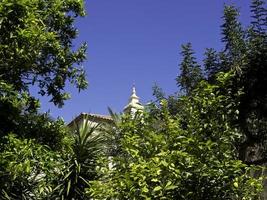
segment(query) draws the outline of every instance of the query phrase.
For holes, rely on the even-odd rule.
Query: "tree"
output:
[[[169,136],[170,128],[161,135],[161,125],[168,124],[172,127],[181,127],[172,132],[174,133],[186,131],[186,138],[191,136],[188,132],[198,136],[195,145],[191,145],[193,150],[204,139],[210,139],[217,148],[216,153],[226,152],[219,160],[229,155],[235,163],[227,164],[238,166],[236,170],[240,172],[236,180],[243,180],[243,188],[237,183],[232,184],[240,191],[235,191],[228,187],[227,194],[235,194],[227,197],[217,191],[212,191],[216,184],[209,186],[211,178],[205,184],[206,188],[212,189],[204,194],[212,195],[203,197],[197,185],[191,184],[195,182],[199,184],[206,179],[194,177],[201,177],[201,173],[188,178],[190,183],[184,183],[189,189],[192,185],[194,194],[201,199],[213,199],[258,198],[258,189],[254,188],[254,197],[248,196],[253,193],[250,187],[257,181],[246,174],[252,172],[245,166],[262,165],[266,164],[266,130],[267,125],[266,108],[266,76],[266,30],[266,13],[263,1],[252,1],[252,26],[244,30],[238,20],[238,10],[232,6],[225,6],[222,30],[223,34],[224,50],[217,53],[214,49],[207,50],[204,65],[208,74],[208,84],[198,83],[191,92],[185,92],[186,96],[178,97],[172,105],[179,105],[179,112],[171,112],[169,104],[169,97],[165,97],[167,103],[160,105],[152,106],[154,118],[159,118],[155,127],[146,127],[146,118],[136,123],[128,124],[124,133],[126,134],[121,143],[128,160],[115,158],[114,162],[118,164],[112,171],[99,182],[94,182],[95,186],[100,186],[100,190],[94,189],[90,190],[99,198],[105,196],[119,198],[155,199],[160,198],[173,199],[172,192],[166,188],[170,187],[177,194],[182,194],[177,188],[182,188],[183,184],[178,186],[173,184],[178,176],[168,179],[169,174],[161,164],[157,165],[156,160],[164,162],[167,167],[176,160],[168,157],[170,148],[166,147],[167,154],[155,160],[152,154],[147,155],[146,145],[152,144],[148,147],[155,145],[155,149],[163,149],[168,142],[163,138]],[[164,118],[162,113],[164,109],[168,111],[172,122],[177,120],[175,124],[169,123],[164,123]],[[152,136],[154,128],[157,130],[156,134],[163,143],[158,147],[156,141]],[[196,157],[201,158],[202,149],[209,152],[210,148],[202,147],[192,152],[199,152]],[[222,84],[223,77],[221,72],[226,72],[223,76],[232,76],[227,78],[227,84]],[[211,175],[198,166],[197,168],[207,176]],[[181,79],[177,78],[178,85],[182,83]],[[192,194],[188,189],[184,194]],[[214,159],[211,153],[206,156]],[[172,144],[175,144],[175,139],[171,138]],[[205,160],[204,163],[212,163],[214,162]],[[189,196],[179,198],[191,199]],[[187,79],[183,79],[184,87]],[[148,138],[144,137],[144,133],[148,134]],[[225,142],[232,145],[221,144]],[[156,191],[159,191],[158,195],[163,195],[158,197]],[[249,182],[244,181],[249,177]],[[157,175],[157,169],[161,172]],[[262,170],[256,171],[256,175]],[[222,178],[219,182],[225,182]],[[211,196],[215,193],[219,196]],[[104,167],[105,172],[109,171]],[[183,70],[189,74],[188,70]],[[185,156],[190,157],[190,153]],[[195,159],[193,163],[198,163]],[[175,165],[176,169],[181,169]]]
[[[252,0],[251,8],[251,12],[253,13],[252,17],[253,21],[251,22],[253,29],[253,31],[257,33],[262,35],[266,34],[266,28],[267,24],[266,19],[266,8],[264,7],[265,3],[264,1],[260,0]]]
[[[240,101],[240,105],[239,109],[240,111],[239,124],[242,131],[246,138],[240,145],[240,158],[249,163],[259,164],[261,165],[267,162],[266,158],[267,152],[266,146],[267,138],[267,115],[266,104],[267,94],[265,86],[267,83],[267,72],[266,68],[267,64],[266,60],[267,54],[266,42],[267,38],[266,32],[267,18],[266,19],[267,14],[264,2],[263,1],[253,0],[251,5],[252,21],[250,26],[247,31],[247,48],[246,59],[247,61],[243,68],[241,76],[238,83],[239,87],[243,87],[243,94]]]
[[[220,74],[218,81],[221,85],[211,85],[205,82],[201,82],[198,88],[196,88],[193,96],[184,96],[181,100],[184,104],[184,110],[187,122],[187,128],[181,126],[181,119],[179,115],[173,116],[169,113],[166,99],[161,101],[162,107],[160,111],[160,118],[150,113],[137,114],[133,119],[131,116],[124,116],[121,121],[111,130],[114,134],[114,128],[121,137],[117,140],[120,150],[118,154],[111,158],[112,167],[109,166],[110,160],[108,158],[101,160],[102,164],[99,169],[99,172],[103,177],[99,180],[91,182],[91,186],[88,191],[95,199],[192,199],[196,200],[211,199],[257,199],[261,186],[260,181],[253,178],[249,175],[250,168],[240,160],[237,160],[237,154],[235,150],[234,143],[240,136],[236,128],[231,125],[231,119],[237,117],[236,104],[230,96],[222,95],[219,88],[226,86],[231,82],[232,74]]]
[[[160,101],[166,98],[165,96],[166,96],[162,88],[161,88],[156,84],[155,83],[153,87],[152,88],[154,98],[155,97],[157,101]]]
[[[76,148],[76,141],[74,137],[68,130],[63,120],[54,120],[47,114],[38,113],[39,103],[30,93],[28,88],[32,85],[39,86],[39,94],[50,96],[53,103],[58,106],[62,106],[69,95],[65,90],[65,85],[68,81],[79,89],[86,89],[85,70],[80,66],[85,58],[86,44],[78,48],[73,46],[73,41],[77,36],[77,31],[73,24],[76,18],[84,15],[83,1],[77,0],[68,0],[64,1],[58,0],[3,0],[0,4],[0,104],[1,111],[0,116],[0,166],[0,199],[57,199],[61,197],[77,196],[79,190],[82,199],[82,189],[85,184],[82,180],[94,175],[93,162],[94,158],[90,157],[84,160],[85,155]],[[74,190],[69,196],[69,182]],[[71,170],[71,178],[78,178],[78,182],[68,177]],[[90,148],[86,144],[84,148]],[[80,165],[76,165],[78,159]]]
[[[207,48],[205,54],[204,52],[205,58],[203,62],[204,64],[204,68],[206,73],[206,77],[209,82],[214,82],[212,81],[216,80],[216,74],[220,71],[219,66],[220,68],[218,54],[215,50],[211,48]]]
[[[46,199],[51,193],[60,172],[65,168],[63,160],[59,152],[53,151],[47,146],[38,144],[35,140],[29,139],[22,139],[13,134],[10,134],[1,139],[0,150],[0,198],[6,200]]]
[[[238,20],[239,15],[238,11],[235,7],[231,6],[225,6],[224,8],[223,23],[221,27],[222,29],[222,41],[225,45],[224,53],[226,56],[227,61],[223,59],[224,63],[221,70],[225,72],[229,71],[229,70],[233,69],[237,72],[240,72],[241,68],[245,61],[244,62],[245,53],[244,32],[242,28],[241,24]]]
[[[77,31],[73,25],[75,19],[79,16],[84,16],[83,1],[75,0],[62,1],[60,0],[22,0],[18,1],[8,0],[3,0],[0,4],[0,78],[7,83],[13,85],[14,89],[20,92],[28,91],[30,85],[35,85],[39,86],[39,94],[51,96],[51,101],[58,106],[62,106],[64,101],[69,98],[69,94],[63,90],[67,81],[75,85],[80,89],[86,88],[87,84],[85,77],[85,73],[83,69],[78,67],[85,58],[86,45],[84,44],[75,51],[72,46],[72,42],[77,36]]]
[[[68,134],[65,124],[62,120],[53,120],[46,114],[39,114],[34,108],[38,107],[38,102],[32,98],[26,93],[19,93],[10,85],[0,81],[0,106],[1,110],[0,119],[1,123],[0,132],[0,166],[0,199],[42,199],[48,196],[51,192],[59,175],[60,171],[64,169],[64,161],[60,154],[67,147],[66,138]]]
[[[12,133],[10,133],[1,138],[0,149],[0,198],[8,200],[19,199],[23,200],[30,199],[91,199],[86,197],[85,189],[89,186],[88,182],[97,178],[95,169],[97,165],[97,158],[102,155],[105,149],[105,141],[103,136],[96,133],[98,127],[92,127],[87,121],[76,129],[72,134],[64,134],[65,137],[60,139],[60,148],[54,149],[40,142],[43,132],[51,130],[59,134],[65,127],[58,126],[61,128],[54,130],[56,126],[43,128],[48,124],[41,124],[38,132],[41,136],[34,139],[22,137]],[[57,140],[56,136],[50,139]],[[51,122],[51,126],[57,123]],[[19,133],[23,133],[22,129]]]
[[[39,102],[31,97],[26,93],[20,93],[14,90],[13,86],[0,81],[0,106],[1,110],[0,117],[0,139],[5,136],[12,132],[14,134],[21,138],[35,139],[39,144],[47,145],[54,150],[58,150],[62,148],[62,141],[68,134],[65,125],[64,121],[62,119],[54,120],[50,117],[48,113],[38,113],[36,109],[39,107]]]
[[[193,56],[194,52],[193,52],[191,43],[186,43],[188,44],[182,45],[182,50],[181,54],[183,58],[183,59],[180,65],[180,75],[176,77],[177,85],[181,87],[181,90],[185,91],[185,94],[190,94],[192,91],[203,77],[202,78],[202,73],[200,67],[197,63],[195,57]]]

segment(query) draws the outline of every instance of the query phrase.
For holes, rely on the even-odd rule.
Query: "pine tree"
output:
[[[262,34],[266,34],[266,33],[267,27],[266,29],[267,23],[267,15],[266,8],[264,8],[264,6],[265,2],[261,0],[252,0],[251,8],[252,16],[253,21],[251,22],[254,32],[255,32],[262,35]]]
[[[203,77],[202,72],[200,66],[196,61],[196,59],[194,56],[194,50],[193,52],[191,43],[186,43],[188,44],[182,45],[182,49],[181,53],[182,57],[182,61],[180,65],[180,75],[179,75],[176,77],[177,85],[180,86],[181,90],[185,92],[186,95],[189,95],[193,90],[199,82]]]
[[[240,72],[242,65],[243,56],[245,52],[245,43],[244,39],[245,35],[240,22],[239,23],[238,18],[239,14],[238,11],[235,7],[231,6],[225,6],[224,8],[223,25],[221,26],[222,30],[222,41],[225,45],[224,53],[227,57],[228,62],[223,65],[222,71],[229,71],[230,69],[234,69],[234,71]]]
[[[218,55],[216,51],[212,48],[207,48],[205,54],[204,52],[205,57],[203,61],[204,65],[205,73],[206,73],[206,77],[209,82],[213,82],[215,80],[215,76],[220,70],[220,66],[218,61]]]
[[[162,88],[160,87],[155,83],[153,87],[152,86],[153,96],[157,99],[155,100],[159,102],[167,97],[164,96],[166,96]]]

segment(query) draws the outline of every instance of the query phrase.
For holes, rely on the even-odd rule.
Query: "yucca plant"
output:
[[[87,117],[80,125],[76,124],[73,130],[73,136],[72,152],[68,154],[66,163],[66,167],[62,174],[62,176],[58,185],[54,190],[53,196],[50,198],[57,199],[78,199],[89,199],[89,197],[85,195],[85,188],[89,188],[89,181],[97,179],[97,175],[95,170],[97,166],[97,158],[104,153],[105,143],[105,139],[104,134],[101,134],[100,128],[100,124],[95,125],[90,122]]]

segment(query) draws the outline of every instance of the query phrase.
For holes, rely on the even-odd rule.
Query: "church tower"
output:
[[[105,123],[109,124],[113,124],[113,120],[111,116],[107,115],[103,115],[90,113],[82,113],[78,116],[67,125],[72,128],[76,128],[77,124],[79,126],[83,124],[86,120],[90,122],[90,125],[94,126],[98,124],[105,124]],[[128,104],[124,107],[123,112],[126,114],[130,114],[133,116],[137,111],[142,112],[144,108],[139,101],[139,97],[136,94],[136,90],[134,86],[133,85],[131,97],[130,95]]]
[[[133,114],[137,112],[138,111],[143,111],[144,108],[139,101],[139,97],[136,95],[136,91],[135,86],[133,86],[132,91],[132,93],[129,99],[129,103],[125,106],[123,111],[125,112],[123,113],[129,114]]]

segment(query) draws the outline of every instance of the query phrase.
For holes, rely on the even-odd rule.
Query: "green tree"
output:
[[[253,0],[251,6],[252,20],[251,25],[247,31],[247,44],[246,63],[243,68],[241,76],[238,82],[238,86],[243,88],[243,94],[240,101],[240,109],[239,125],[243,133],[246,137],[243,143],[240,144],[240,158],[248,162],[248,163],[261,164],[266,163],[266,155],[267,151],[266,147],[267,137],[267,114],[266,105],[267,94],[265,86],[267,83],[267,71],[266,69],[267,63],[266,59],[267,55],[267,49],[266,45],[267,41],[266,27],[267,23],[267,12],[263,1]]]
[[[224,8],[223,23],[221,27],[222,29],[222,42],[226,45],[223,53],[227,56],[225,58],[228,60],[223,60],[224,64],[221,66],[224,68],[220,69],[225,72],[230,71],[228,70],[233,69],[237,72],[240,72],[241,68],[245,61],[244,60],[245,54],[246,52],[244,39],[245,35],[240,22],[238,20],[239,13],[237,9],[233,6],[225,6]]]
[[[61,170],[64,168],[64,161],[60,155],[69,146],[66,139],[68,133],[63,120],[53,120],[46,114],[39,114],[33,107],[37,107],[38,102],[30,97],[27,93],[19,93],[10,85],[0,81],[0,105],[1,109],[0,120],[1,121],[0,136],[0,199],[42,199],[46,197],[52,192],[52,188],[54,187]]]
[[[41,199],[46,199],[51,193],[57,179],[60,173],[64,168],[64,161],[59,152],[52,151],[48,146],[38,144],[35,140],[29,139],[22,139],[13,134],[10,134],[1,139],[0,150],[0,198],[6,200],[18,200]]]
[[[204,66],[205,71],[207,80],[210,82],[214,82],[215,79],[216,81],[216,74],[220,71],[219,66],[220,68],[219,61],[219,57],[217,52],[212,48],[207,48],[204,54],[205,55],[205,59],[203,60]]]
[[[50,96],[53,103],[58,106],[62,106],[69,95],[65,90],[65,86],[68,82],[76,86],[79,90],[88,87],[85,78],[85,72],[81,66],[85,57],[86,45],[84,44],[80,47],[73,47],[73,41],[77,36],[77,31],[74,25],[75,18],[85,15],[83,1],[77,0],[68,0],[64,1],[58,0],[3,0],[0,4],[0,104],[1,111],[0,116],[0,166],[0,199],[51,199],[66,198],[80,194],[81,198],[85,183],[89,176],[94,176],[94,158],[90,155],[86,160],[84,153],[78,150],[76,136],[69,133],[63,120],[54,120],[47,114],[38,113],[39,103],[30,93],[28,88],[33,85],[38,86],[40,94]],[[73,186],[70,191],[69,183]],[[83,148],[90,148],[86,144]],[[92,144],[92,148],[97,147]]]
[[[0,78],[7,83],[12,84],[15,90],[20,91],[28,91],[30,85],[36,85],[40,87],[39,94],[51,96],[51,101],[58,106],[62,106],[64,101],[69,98],[69,94],[63,90],[67,81],[75,85],[80,89],[86,88],[87,84],[85,77],[85,73],[82,68],[78,67],[85,58],[86,44],[83,45],[75,51],[72,46],[72,41],[77,37],[77,31],[73,26],[75,18],[79,16],[84,16],[83,1],[77,0],[69,0],[65,1],[57,0],[3,0],[0,4]]]
[[[241,161],[237,159],[237,153],[233,144],[240,136],[238,130],[231,125],[231,119],[237,117],[236,102],[229,96],[222,95],[219,88],[226,86],[231,83],[231,74],[221,74],[218,79],[219,85],[211,85],[205,82],[201,82],[198,88],[196,88],[193,96],[184,96],[181,100],[184,104],[184,111],[188,123],[185,129],[180,122],[183,120],[178,116],[173,116],[169,113],[166,99],[161,102],[162,106],[160,118],[151,113],[144,113],[133,118],[130,116],[124,116],[118,124],[111,130],[114,135],[114,128],[117,134],[122,136],[116,141],[120,148],[119,153],[111,158],[102,159],[99,171],[102,176],[101,180],[91,182],[91,188],[87,191],[96,199],[193,199],[197,200],[210,199],[258,199],[259,192],[261,188],[261,183],[249,175],[250,168]]]
[[[160,101],[166,98],[165,96],[166,96],[162,88],[161,88],[156,84],[155,83],[153,87],[152,88],[154,98],[155,97],[157,101]]]
[[[186,43],[188,44],[182,45],[182,49],[181,53],[182,57],[182,61],[180,65],[180,75],[176,77],[177,85],[180,86],[181,90],[185,92],[185,94],[190,94],[192,91],[203,77],[202,76],[201,68],[200,67],[197,63],[195,57],[193,56],[194,52],[193,52],[191,43]]]
[[[1,110],[0,117],[0,139],[4,136],[8,135],[11,132],[15,134],[21,138],[30,138],[34,139],[39,143],[44,145],[48,145],[50,148],[58,150],[62,148],[62,141],[67,134],[67,132],[64,121],[60,119],[56,120],[51,119],[47,113],[42,114],[37,112],[36,108],[40,107],[39,106],[39,102],[31,97],[26,93],[20,93],[14,90],[14,87],[1,81],[0,82],[0,106]]]
[[[97,158],[103,154],[105,150],[105,141],[103,136],[97,133],[99,127],[92,127],[87,121],[83,124],[75,129],[70,135],[67,131],[66,128],[57,122],[49,121],[45,118],[41,121],[32,119],[27,119],[27,123],[40,123],[40,125],[33,125],[36,129],[22,129],[15,134],[11,133],[7,134],[0,139],[0,198],[9,200],[22,199],[87,199],[85,192],[85,188],[89,186],[88,182],[97,178],[95,169],[97,165]],[[28,131],[32,134],[36,134],[36,138],[23,135],[24,130]],[[48,135],[52,133],[56,135]]]
[[[261,0],[252,0],[251,8],[252,16],[253,21],[251,22],[253,29],[253,31],[261,35],[265,35],[266,33],[267,27],[266,17],[266,13],[265,2]]]

